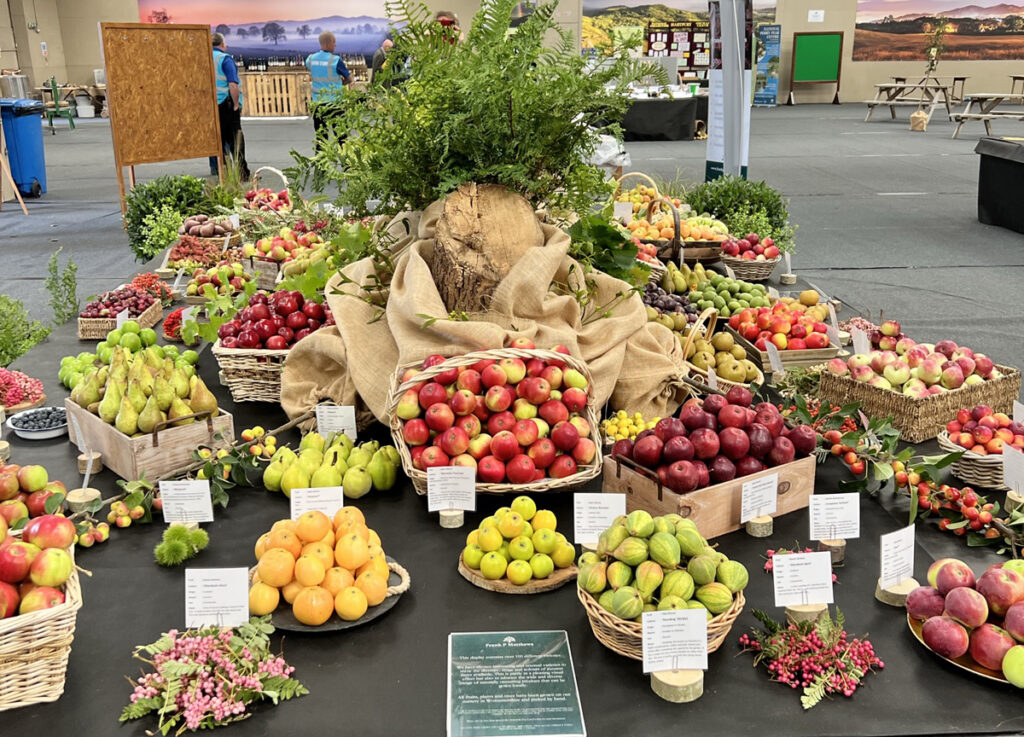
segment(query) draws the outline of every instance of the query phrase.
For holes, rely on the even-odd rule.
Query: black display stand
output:
[[[1022,142],[993,137],[982,137],[974,150],[980,155],[980,168],[978,190],[978,219],[981,223],[1003,227],[1017,232],[1024,233],[1024,150]]]

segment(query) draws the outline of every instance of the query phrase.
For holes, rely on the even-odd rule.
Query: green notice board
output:
[[[795,33],[793,48],[793,71],[792,82],[797,83],[815,83],[838,82],[840,76],[843,32],[816,32],[814,33]]]

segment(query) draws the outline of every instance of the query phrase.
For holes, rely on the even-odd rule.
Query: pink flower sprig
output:
[[[0,368],[0,400],[4,407],[9,407],[25,402],[35,402],[43,395],[43,383],[39,380],[31,377],[19,371],[10,370],[5,368]]]
[[[765,556],[766,561],[763,567],[764,572],[772,573],[774,567],[773,562],[774,556],[797,553],[809,553],[816,552],[811,547],[807,547],[802,550],[797,549],[793,550],[782,548],[775,550],[767,549]],[[833,570],[832,577],[833,584],[839,581],[836,574]]]
[[[251,619],[249,623],[233,630],[207,628],[181,633],[173,629],[152,645],[136,648],[134,656],[153,667],[153,672],[145,673],[136,680],[129,704],[122,712],[121,721],[139,718],[154,711],[160,714],[159,730],[165,735],[177,726],[176,734],[223,725],[249,717],[246,706],[260,700],[280,701],[309,693],[292,675],[295,670],[280,656],[269,653],[269,635],[275,630],[269,623],[269,617]]]

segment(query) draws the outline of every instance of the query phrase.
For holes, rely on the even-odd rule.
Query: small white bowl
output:
[[[63,425],[57,427],[44,430],[32,430],[17,428],[14,423],[17,418],[25,417],[48,408],[42,407],[23,411],[15,414],[8,418],[7,423],[8,428],[14,432],[17,436],[23,439],[34,440],[40,440],[56,438],[68,433],[67,418]]]

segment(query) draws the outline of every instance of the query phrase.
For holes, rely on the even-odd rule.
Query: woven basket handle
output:
[[[253,189],[258,189],[258,177],[262,172],[267,171],[274,173],[282,180],[285,189],[290,190],[290,183],[285,174],[279,169],[269,166],[263,166],[254,171],[252,177],[252,185]]]
[[[690,325],[690,330],[683,347],[684,360],[688,360],[689,351],[696,339],[700,328],[703,328],[701,335],[706,337],[711,335],[717,322],[717,311],[713,308],[708,308],[699,314],[697,320]]]
[[[682,257],[682,242],[680,234],[681,223],[679,211],[672,202],[660,194],[658,197],[652,199],[648,206],[647,214],[649,221],[653,220],[656,205],[660,211],[660,203],[664,203],[672,213],[674,229],[674,236],[671,240],[671,245],[679,250],[680,260]]]
[[[639,171],[626,173],[617,179],[617,187],[615,195],[621,194],[623,182],[630,177],[636,177],[644,179],[654,190],[656,196],[660,196],[657,185],[651,177]]]
[[[208,410],[201,412],[159,422],[154,428],[152,432],[152,443],[153,447],[159,447],[159,432],[176,422],[187,419],[193,418],[197,419],[205,417],[209,433],[212,435],[214,430],[212,413]]]

